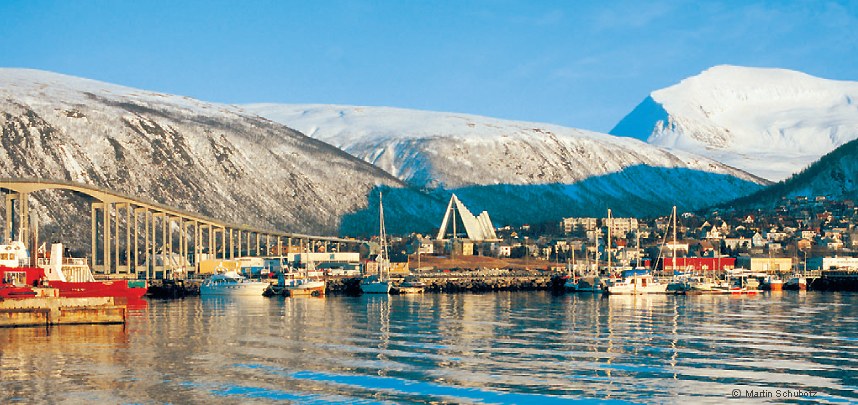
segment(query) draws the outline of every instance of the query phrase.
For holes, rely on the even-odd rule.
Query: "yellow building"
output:
[[[793,258],[774,257],[770,258],[764,257],[738,257],[736,263],[737,268],[741,268],[748,269],[754,272],[767,272],[771,271],[780,272],[788,272],[792,271],[793,263]]]

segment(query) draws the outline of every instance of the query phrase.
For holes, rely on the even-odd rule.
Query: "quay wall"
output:
[[[124,323],[126,319],[126,307],[115,303],[113,298],[104,297],[98,298],[79,298],[45,297],[43,298],[32,298],[0,300],[0,327],[37,326],[72,324],[109,324]]]

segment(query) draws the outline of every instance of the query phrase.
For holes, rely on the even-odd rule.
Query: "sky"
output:
[[[498,118],[551,123],[606,133],[650,93],[719,64],[793,69],[828,79],[858,80],[858,1],[599,1],[421,0],[197,1],[74,1],[0,0],[0,67],[33,68],[222,103],[310,103],[385,106],[483,115]]]

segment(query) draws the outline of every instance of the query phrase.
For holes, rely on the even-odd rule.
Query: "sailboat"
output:
[[[595,235],[595,273],[593,274],[583,275],[579,277],[573,277],[566,281],[564,285],[565,289],[572,292],[580,292],[601,293],[603,290],[602,285],[602,281],[599,275],[599,251],[598,246],[599,234],[598,230]],[[611,218],[611,212],[609,208],[608,213],[608,217]],[[610,245],[610,225],[609,227],[609,247]]]
[[[622,278],[611,283],[607,287],[605,292],[609,294],[628,294],[632,295],[653,294],[662,294],[666,293],[668,285],[660,282],[654,278],[651,272],[647,269],[632,269],[622,271]],[[674,268],[676,261],[676,255],[675,251],[676,243],[675,228],[676,230],[676,208],[674,205],[672,215],[674,223],[674,231],[673,258]]]
[[[363,293],[372,294],[389,294],[391,289],[392,284],[389,278],[389,270],[390,264],[387,249],[388,251],[386,236],[386,232],[384,222],[384,215],[382,198],[382,194],[379,192],[379,206],[380,230],[379,234],[380,244],[380,252],[376,259],[377,265],[377,275],[372,275],[361,281],[361,289]]]

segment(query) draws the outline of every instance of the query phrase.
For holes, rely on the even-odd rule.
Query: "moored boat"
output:
[[[273,286],[275,291],[283,294],[287,296],[321,296],[325,295],[326,283],[323,279],[314,279],[306,277],[304,274],[293,272],[281,274],[278,278],[277,286]]]
[[[15,241],[7,245],[0,245],[0,268],[5,274],[18,273],[17,277],[26,279],[29,286],[37,286],[56,288],[60,297],[78,297],[85,298],[106,297],[123,298],[137,301],[147,293],[146,281],[142,280],[95,280],[85,258],[63,258],[63,245],[59,243],[52,244],[50,254],[43,258],[38,258],[36,267],[28,266],[30,257],[23,243]]]
[[[395,292],[398,294],[416,294],[423,293],[427,284],[421,281],[418,277],[412,275],[410,276],[406,276],[400,284],[395,287]]]
[[[386,231],[384,221],[384,213],[381,193],[379,193],[379,218],[380,230],[379,234],[380,246],[380,251],[376,259],[377,265],[377,275],[370,275],[362,280],[360,286],[363,293],[372,294],[390,294],[393,282],[389,279],[390,265],[387,249]]]
[[[790,279],[785,282],[782,289],[791,290],[798,290],[803,291],[807,289],[807,280],[805,276],[798,273],[793,275]]]
[[[614,281],[607,286],[606,293],[611,294],[629,294],[633,295],[646,294],[665,294],[667,291],[667,284],[662,283],[653,277],[652,274],[645,270],[625,270],[622,274],[622,278]]]
[[[775,291],[783,291],[783,280],[778,276],[774,274],[770,274],[764,279],[760,286],[760,288],[764,290]]]
[[[372,275],[365,278],[361,281],[361,289],[363,293],[370,294],[389,294],[392,287],[392,283],[388,280],[383,280],[379,279],[377,275]]]
[[[564,284],[565,290],[572,292],[580,292],[599,293],[603,292],[603,282],[599,276],[580,276],[582,277],[571,278]]]
[[[262,296],[264,291],[268,288],[270,284],[265,282],[250,280],[234,271],[230,271],[225,273],[215,274],[204,280],[200,287],[200,296]]]

